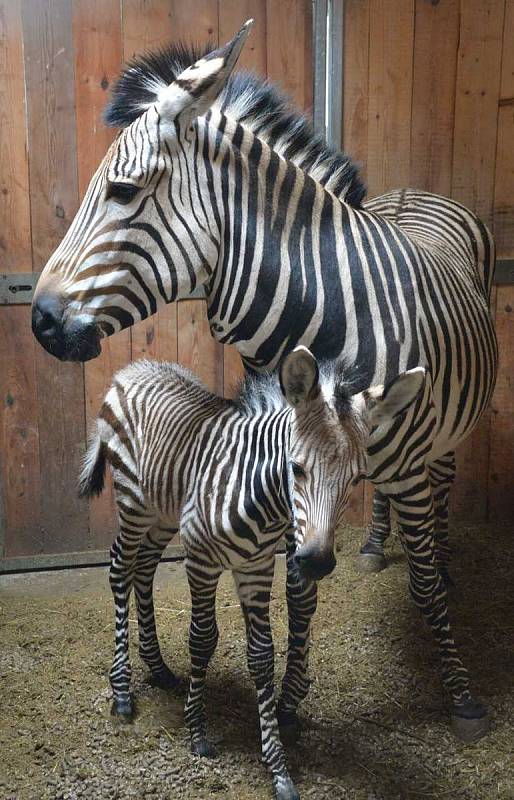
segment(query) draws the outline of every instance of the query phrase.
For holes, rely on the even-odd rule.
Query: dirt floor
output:
[[[452,737],[443,705],[437,659],[429,637],[408,595],[406,565],[397,538],[391,541],[388,570],[374,576],[355,572],[354,559],[363,531],[345,529],[340,538],[337,571],[320,586],[320,604],[313,631],[312,690],[302,709],[303,732],[298,743],[288,748],[290,770],[302,797],[361,800],[407,800],[418,798],[514,799],[514,555],[512,526],[470,526],[454,531],[455,555],[453,573],[457,588],[450,602],[453,625],[477,695],[492,709],[492,731],[476,745],[464,745]],[[191,756],[182,717],[183,698],[152,687],[134,648],[133,683],[139,713],[134,725],[124,726],[112,721],[107,676],[113,649],[113,617],[106,569],[100,568],[1,577],[0,587],[0,799],[37,800],[66,798],[172,800],[269,800],[272,785],[259,759],[258,722],[254,692],[246,671],[244,627],[229,575],[223,577],[219,594],[220,643],[210,669],[207,696],[211,736],[218,744],[218,756],[213,762]],[[190,600],[182,566],[176,563],[159,567],[156,605],[163,652],[171,667],[185,678],[188,673],[187,632]],[[284,558],[279,556],[273,605],[277,676],[283,671],[287,632],[284,598]]]

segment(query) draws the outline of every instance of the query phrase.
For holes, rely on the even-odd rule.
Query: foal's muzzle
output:
[[[308,544],[301,547],[295,554],[294,559],[300,575],[304,578],[317,581],[330,574],[334,569],[336,565],[336,561],[333,550],[321,550],[315,545]]]
[[[36,338],[46,351],[60,360],[84,362],[98,356],[101,350],[99,333],[97,325],[88,319],[80,316],[64,320],[64,305],[59,293],[42,291],[36,294],[32,307],[32,329]]]

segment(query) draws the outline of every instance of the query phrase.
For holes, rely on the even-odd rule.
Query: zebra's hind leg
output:
[[[272,774],[276,800],[299,800],[299,796],[287,770],[284,750],[280,739],[274,689],[274,650],[269,615],[270,596],[274,570],[274,558],[270,561],[253,568],[251,572],[234,572],[234,577],[246,624],[247,638],[247,658],[249,670],[256,687],[261,731],[262,757],[264,763]]]
[[[190,589],[192,605],[189,639],[191,670],[189,690],[185,708],[185,719],[190,729],[192,754],[213,758],[216,748],[207,740],[206,729],[206,719],[204,693],[207,667],[216,647],[218,639],[218,629],[216,621],[215,608],[216,591],[221,571],[218,567],[199,561],[195,561],[188,557],[186,561],[187,576]]]
[[[375,487],[373,498],[372,519],[371,525],[368,529],[368,536],[367,540],[360,550],[356,563],[357,569],[362,572],[378,572],[384,569],[387,565],[384,553],[384,544],[391,532],[390,513],[390,505],[388,497]]]
[[[289,534],[286,539],[287,543],[287,572],[286,593],[288,612],[288,646],[287,663],[278,704],[278,718],[283,739],[293,740],[298,734],[297,708],[299,704],[307,695],[310,683],[308,675],[308,667],[311,621],[317,606],[317,582],[299,578],[297,567],[294,560],[295,548],[293,537]]]
[[[449,545],[448,532],[449,495],[451,486],[455,478],[456,466],[454,453],[451,452],[427,465],[434,498],[434,513],[435,517],[434,534],[435,547],[434,552],[436,565],[445,584],[448,589],[454,586],[453,582],[449,574],[449,569],[451,554],[451,549]]]
[[[129,657],[129,628],[128,623],[130,594],[132,589],[140,541],[154,523],[154,517],[150,515],[142,505],[138,505],[132,498],[122,497],[118,494],[118,509],[120,524],[120,531],[111,548],[111,562],[109,574],[109,580],[114,599],[116,631],[115,636],[115,653],[109,677],[113,693],[112,714],[124,721],[130,721],[134,714],[134,703],[130,692],[131,668]]]
[[[469,686],[469,675],[459,656],[449,621],[446,588],[435,562],[433,533],[434,517],[432,492],[429,478],[427,474],[418,479],[418,483],[402,494],[390,496],[397,514],[400,532],[408,560],[410,590],[413,598],[430,628],[438,646],[442,667],[443,682],[451,700],[450,714],[454,733],[462,739],[469,742],[478,740],[490,729],[487,708],[472,697]]]
[[[134,580],[134,585],[137,607],[139,635],[139,654],[151,671],[153,682],[162,689],[172,689],[177,687],[180,681],[168,667],[162,657],[157,635],[154,610],[153,587],[155,572],[165,547],[177,532],[177,528],[166,528],[160,525],[152,528],[145,536],[141,542],[137,556]]]

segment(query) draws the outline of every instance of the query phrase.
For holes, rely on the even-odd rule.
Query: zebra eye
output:
[[[292,467],[293,473],[296,478],[302,479],[306,478],[306,473],[302,466],[296,462],[292,462]]]
[[[122,204],[128,204],[134,199],[140,190],[140,187],[125,183],[109,182],[108,181],[106,191],[106,199],[112,199]]]

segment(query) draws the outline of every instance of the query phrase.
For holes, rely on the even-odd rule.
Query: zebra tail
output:
[[[79,477],[79,481],[78,494],[80,498],[96,496],[100,495],[104,488],[105,481],[106,457],[105,446],[97,426],[97,431],[91,440],[83,460],[82,470]]]

